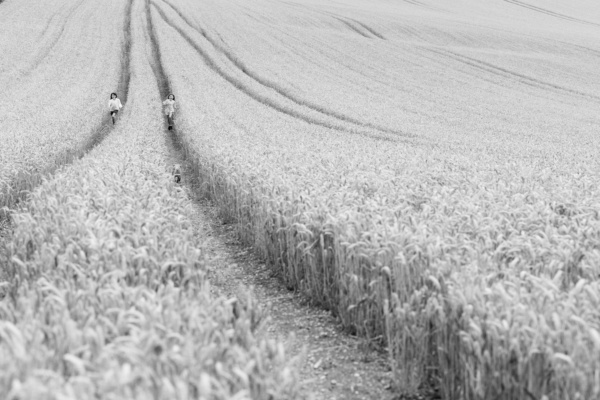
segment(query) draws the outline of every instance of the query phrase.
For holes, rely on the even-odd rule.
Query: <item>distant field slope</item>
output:
[[[526,0],[286,1],[148,0],[161,60],[181,108],[176,127],[194,157],[208,194],[217,201],[225,218],[237,221],[240,235],[260,250],[290,286],[297,287],[337,313],[348,329],[388,343],[399,385],[409,391],[427,383],[438,384],[445,399],[597,398],[600,394],[600,285],[600,160],[600,68],[600,3],[593,1]]]

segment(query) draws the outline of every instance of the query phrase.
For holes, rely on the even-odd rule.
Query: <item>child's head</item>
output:
[[[112,92],[110,98],[112,99],[116,99],[118,97],[116,93]]]
[[[175,96],[173,94],[169,94],[168,97],[168,99],[173,100],[175,100]]]

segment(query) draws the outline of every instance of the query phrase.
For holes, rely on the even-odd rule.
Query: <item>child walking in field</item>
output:
[[[165,113],[168,119],[168,129],[172,131],[173,121],[173,115],[175,111],[176,106],[175,103],[175,97],[173,94],[169,94],[167,99],[163,102],[164,107],[165,105]]]
[[[109,109],[113,124],[115,124],[116,116],[119,110],[123,107],[116,93],[111,93],[111,97],[109,101]]]

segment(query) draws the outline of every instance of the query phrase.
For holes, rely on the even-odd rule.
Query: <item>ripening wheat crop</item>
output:
[[[240,237],[257,247],[289,285],[296,286],[340,316],[347,329],[387,342],[391,361],[401,387],[411,391],[429,379],[439,383],[446,399],[593,398],[598,396],[599,319],[597,315],[600,230],[598,139],[598,44],[590,39],[599,33],[598,4],[582,1],[567,9],[560,2],[466,1],[449,4],[434,1],[388,2],[271,2],[156,0],[150,3],[163,63],[182,105],[177,127],[196,163],[207,193],[219,204],[223,217],[237,222]]]
[[[134,0],[131,10],[131,76],[129,102],[116,127],[104,141],[83,157],[44,180],[30,195],[25,206],[13,213],[13,232],[8,247],[10,284],[0,305],[0,393],[7,399],[244,399],[300,399],[294,361],[288,358],[281,343],[263,338],[264,316],[249,294],[241,293],[238,299],[213,298],[210,294],[206,273],[209,267],[204,261],[202,243],[197,240],[190,220],[191,204],[184,190],[173,182],[165,162],[168,150],[162,128],[161,101],[152,67],[144,0]]]

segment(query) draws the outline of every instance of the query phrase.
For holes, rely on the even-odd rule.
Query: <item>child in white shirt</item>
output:
[[[111,93],[111,98],[108,103],[110,112],[112,119],[113,124],[115,124],[115,122],[116,116],[119,110],[123,107],[116,93]]]
[[[165,107],[164,111],[168,119],[168,129],[172,131],[173,121],[173,115],[175,111],[176,105],[175,101],[175,97],[173,94],[169,94],[168,98],[164,101],[163,100],[163,104]]]

